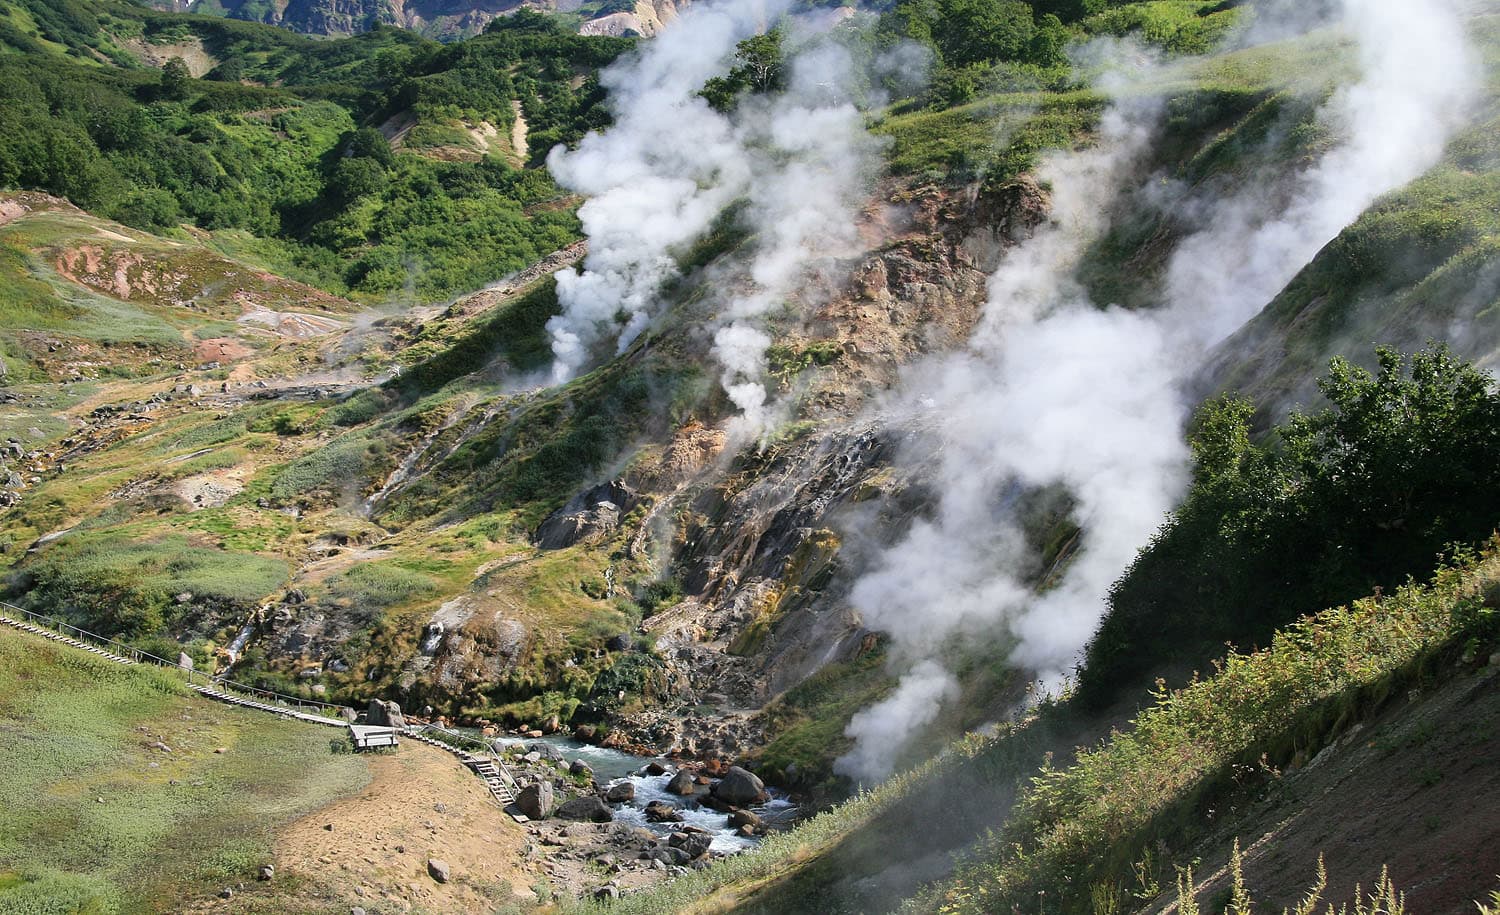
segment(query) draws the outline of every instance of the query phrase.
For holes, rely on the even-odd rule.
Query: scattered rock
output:
[[[665,774],[667,770],[665,766],[659,762],[653,761],[644,766],[646,774],[653,776],[660,776]]]
[[[723,778],[712,788],[712,794],[717,798],[737,806],[746,806],[763,800],[765,796],[765,787],[763,781],[748,770],[736,766],[730,768]]]
[[[612,884],[605,884],[594,892],[594,898],[600,900],[607,900],[618,899],[620,894],[618,887]]]
[[[219,747],[212,751],[216,754],[223,754],[227,753],[227,747]]]
[[[679,770],[666,785],[665,790],[671,793],[684,796],[688,796],[696,793],[696,780],[692,774],[686,770]]]
[[[450,878],[450,867],[446,862],[439,859],[429,859],[427,863],[427,870],[432,879],[439,883],[446,884]]]
[[[161,741],[157,741],[150,744],[150,748],[157,750],[164,753],[172,753],[171,749]]]
[[[628,633],[621,633],[610,638],[606,641],[605,646],[608,651],[615,652],[621,652],[630,650],[633,646],[634,642],[632,636]]]
[[[527,745],[527,750],[538,754],[540,758],[560,762],[564,760],[562,752],[556,747],[551,744],[543,742],[539,742]]]
[[[361,907],[352,907],[350,911],[350,915],[366,915],[366,911]]]
[[[692,859],[684,849],[668,845],[656,847],[649,852],[649,856],[653,861],[665,866],[686,866]]]
[[[689,860],[695,860],[707,854],[711,846],[712,840],[711,836],[701,832],[680,831],[673,834],[669,839],[669,847],[686,852]]]
[[[610,787],[606,795],[606,800],[612,803],[625,803],[633,800],[635,796],[635,787],[633,782],[625,781]]]
[[[564,819],[605,823],[613,821],[613,812],[603,800],[593,794],[571,800],[558,807],[556,811],[557,816]]]
[[[517,796],[516,804],[523,814],[532,819],[544,819],[552,814],[555,804],[555,799],[552,786],[548,781],[538,781],[522,789]]]
[[[223,887],[217,896],[222,899],[228,899],[232,898],[234,894],[234,890],[229,887]]]
[[[178,668],[188,671],[194,671],[194,661],[186,652],[180,652],[177,661]]]
[[[748,826],[754,829],[760,828],[763,824],[762,819],[753,812],[745,810],[735,810],[729,813],[728,821],[730,826],[735,828]]]
[[[648,822],[682,822],[684,818],[682,814],[676,807],[665,801],[653,801],[646,805],[644,813]]]
[[[262,881],[269,881],[273,879],[275,871],[274,865],[266,864],[260,867],[257,872],[257,880]]]
[[[592,778],[593,772],[591,768],[580,759],[574,759],[569,767],[569,772],[571,776]]]

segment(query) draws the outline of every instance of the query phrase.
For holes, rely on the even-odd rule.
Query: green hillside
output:
[[[167,911],[180,901],[254,878],[257,867],[268,862],[273,834],[286,823],[362,786],[367,779],[364,762],[354,755],[330,755],[328,730],[314,725],[295,727],[258,712],[215,705],[187,693],[180,678],[150,667],[125,667],[6,628],[0,635],[0,762],[6,774],[0,792],[6,813],[0,828],[0,911],[22,915],[71,912],[108,913]]]

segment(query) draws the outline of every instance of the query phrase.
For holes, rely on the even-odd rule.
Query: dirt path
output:
[[[510,137],[512,150],[516,158],[516,165],[524,165],[529,157],[528,135],[529,131],[520,100],[512,100],[513,115],[514,114]]]
[[[394,754],[367,756],[372,780],[360,793],[335,803],[289,826],[275,842],[275,878],[269,883],[248,885],[230,901],[214,901],[197,911],[220,913],[255,911],[346,913],[357,906],[369,913],[489,913],[508,905],[536,901],[530,886],[535,878],[522,860],[528,837],[523,827],[511,820],[489,797],[481,781],[461,767],[450,754],[407,740]],[[444,861],[452,868],[449,882],[442,885],[429,876],[426,864],[431,857]]]

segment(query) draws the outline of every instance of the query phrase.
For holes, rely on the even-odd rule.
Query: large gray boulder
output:
[[[428,860],[427,865],[428,872],[432,879],[439,883],[448,883],[451,877],[451,869],[448,863],[442,860],[433,858]]]
[[[599,797],[592,795],[588,795],[571,800],[563,804],[556,809],[556,815],[563,819],[604,823],[613,821],[613,813],[607,804]]]
[[[635,796],[635,787],[632,782],[626,781],[612,786],[608,790],[606,796],[606,800],[612,803],[622,803],[632,801]]]
[[[694,776],[686,770],[680,770],[670,779],[665,788],[669,793],[685,796],[689,796],[696,793],[697,785]]]
[[[711,846],[712,837],[704,833],[683,831],[675,833],[669,839],[669,847],[680,849],[686,853],[690,860],[695,860],[707,854]]]
[[[534,752],[539,754],[540,758],[556,762],[560,762],[564,760],[564,755],[558,748],[549,743],[541,741],[537,741],[526,745],[526,749],[530,752]]]
[[[368,725],[377,726],[386,726],[396,728],[404,728],[406,724],[399,704],[393,701],[386,701],[378,699],[372,699],[369,704],[366,717]]]
[[[544,819],[552,814],[555,807],[555,796],[551,783],[546,781],[538,781],[523,788],[516,797],[516,805],[524,815],[531,819]]]
[[[735,766],[710,790],[713,796],[734,806],[745,806],[762,801],[766,797],[764,782],[748,770]]]
[[[593,487],[577,494],[565,505],[543,521],[533,536],[535,544],[543,549],[560,549],[592,537],[609,533],[618,527],[621,517],[629,512],[639,501],[639,494],[622,481],[617,480]]]

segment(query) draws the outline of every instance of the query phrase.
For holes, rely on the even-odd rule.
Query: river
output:
[[[634,800],[615,808],[615,820],[648,829],[659,835],[667,836],[683,825],[692,825],[713,835],[711,852],[729,855],[753,847],[761,840],[743,836],[729,826],[727,814],[699,805],[696,800],[669,793],[665,788],[675,770],[669,761],[586,744],[566,737],[550,736],[532,739],[502,737],[493,742],[503,746],[547,744],[559,751],[567,761],[580,760],[592,769],[597,780],[608,787],[627,781],[635,786]],[[782,792],[767,788],[772,798],[767,803],[748,808],[759,816],[769,826],[785,825],[795,818],[797,809]],[[654,823],[646,820],[645,807],[655,801],[666,802],[679,810],[684,818],[682,823]],[[645,773],[644,767],[653,760],[669,767],[666,775],[654,776]]]

